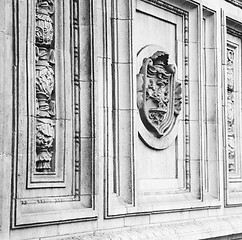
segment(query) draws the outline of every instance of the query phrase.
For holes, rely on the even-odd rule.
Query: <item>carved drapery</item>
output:
[[[228,161],[229,167],[229,172],[231,173],[236,171],[235,150],[235,117],[234,112],[235,114],[235,108],[234,103],[235,105],[234,98],[234,50],[230,49],[227,49],[227,116],[228,136],[228,155],[229,163]]]
[[[36,60],[35,70],[36,76],[36,139],[36,172],[47,172],[52,171],[52,161],[54,149],[55,129],[54,119],[55,117],[55,87],[54,52],[54,26],[53,22],[54,14],[54,0],[38,0],[36,4],[36,33],[35,38]]]
[[[177,117],[181,110],[181,83],[175,80],[176,68],[174,64],[168,64],[169,54],[162,51],[157,51],[151,57],[143,59],[143,64],[137,77],[138,79],[138,85],[142,85],[142,89],[138,91],[138,106],[140,114],[142,121],[145,126],[155,137],[160,138],[167,135],[173,128],[176,122]]]

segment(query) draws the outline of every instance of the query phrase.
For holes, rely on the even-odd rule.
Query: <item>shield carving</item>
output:
[[[169,54],[163,51],[156,51],[151,57],[143,59],[143,63],[140,70],[139,74],[137,75],[138,93],[138,106],[141,119],[148,131],[152,133],[155,137],[160,138],[169,134],[169,133],[173,128],[176,122],[177,117],[181,110],[181,84],[175,78],[176,72],[176,68],[175,64],[168,64]]]

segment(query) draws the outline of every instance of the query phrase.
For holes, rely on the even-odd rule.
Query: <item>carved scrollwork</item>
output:
[[[176,68],[175,64],[168,64],[169,54],[163,51],[156,51],[152,56],[148,58],[144,58],[142,66],[138,75],[137,74],[138,85],[143,86],[138,92],[138,106],[140,114],[141,119],[148,131],[152,133],[155,137],[160,138],[169,134],[176,122],[176,119],[179,114],[181,110],[181,83],[175,80]]]
[[[54,38],[53,16],[54,12],[54,0],[38,0],[36,4],[36,33],[35,38],[36,60],[35,70],[36,76],[35,85],[36,83],[36,118],[37,116],[36,125],[36,166],[35,170],[38,172],[46,172],[51,171],[51,163],[53,155],[54,147],[55,130],[54,126],[55,108],[55,87],[54,58],[53,40]]]

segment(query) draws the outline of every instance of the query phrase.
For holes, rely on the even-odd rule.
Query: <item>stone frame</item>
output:
[[[34,63],[35,59],[33,46],[35,35],[35,1],[26,1],[14,0],[14,60],[16,67],[14,74],[14,99],[13,106],[15,119],[14,120],[14,137],[12,205],[12,228],[20,228],[28,226],[45,225],[61,222],[96,220],[97,215],[95,208],[95,166],[94,162],[95,156],[95,136],[94,127],[95,123],[94,93],[94,81],[95,77],[94,50],[93,22],[94,0],[87,3],[80,3],[76,0],[56,2],[55,36],[56,56],[56,77],[61,83],[57,84],[57,117],[55,121],[61,126],[61,131],[57,127],[56,132],[63,134],[60,138],[62,142],[56,145],[62,160],[59,165],[60,177],[42,173],[33,182],[34,176],[31,166],[35,146],[34,141],[35,126],[33,113],[35,109],[35,87],[31,79],[34,79]],[[85,65],[85,71],[80,67]],[[73,130],[67,132],[67,128]]]
[[[222,62],[223,66],[222,70],[223,82],[223,95],[225,100],[223,110],[223,122],[226,127],[223,131],[225,147],[223,154],[224,160],[224,181],[225,189],[224,193],[225,203],[225,207],[228,208],[234,207],[242,205],[241,196],[242,196],[241,189],[241,175],[242,177],[241,168],[239,166],[239,172],[233,176],[234,175],[229,174],[228,135],[227,117],[228,117],[227,110],[228,112],[227,99],[228,94],[227,91],[227,86],[228,82],[227,77],[227,50],[228,46],[236,48],[240,48],[240,57],[238,54],[237,59],[237,70],[240,74],[241,79],[241,62],[242,30],[242,26],[239,20],[231,18],[229,13],[224,10],[222,12],[222,26],[223,30],[222,37]],[[235,137],[237,142],[235,148],[235,153],[237,156],[235,160],[241,167],[242,164],[240,159],[241,153],[239,150],[238,143],[241,143],[241,129],[239,124],[237,123],[235,127]],[[236,120],[241,119],[241,115],[238,109],[241,105],[241,85],[239,87],[238,82],[235,82],[236,88],[236,100],[240,101],[240,102],[235,105],[237,111]],[[231,42],[228,37],[228,33],[232,37],[236,37],[240,44],[236,42]],[[233,192],[229,191],[234,188]]]
[[[136,137],[129,127],[126,133],[126,144],[132,148],[131,152],[127,151],[126,161],[124,161],[121,168],[119,164],[122,159],[111,150],[113,146],[112,141],[117,135],[117,129],[112,129],[112,121],[110,120],[112,115],[112,102],[107,101],[105,107],[107,111],[105,114],[106,129],[104,129],[104,136],[108,135],[105,141],[106,145],[105,152],[105,182],[104,186],[105,202],[105,218],[112,218],[136,215],[167,212],[214,208],[220,208],[219,195],[219,184],[217,179],[215,186],[214,201],[208,200],[204,192],[204,182],[206,177],[203,170],[196,183],[202,189],[196,203],[192,202],[192,208],[188,200],[185,204],[176,208],[165,207],[158,203],[151,206],[139,206],[137,200],[135,172],[136,168],[135,163],[136,159],[135,155]],[[106,47],[106,66],[104,79],[110,79],[104,84],[106,100],[113,93],[110,89],[115,89],[112,83],[118,80],[122,74],[121,69],[115,70],[110,67],[110,63],[116,64],[116,61],[112,62],[110,52],[110,50],[113,46],[115,57],[118,53],[116,46],[118,38],[130,52],[133,50],[133,42],[131,41],[133,37],[134,2],[130,0],[124,9],[120,1],[115,1],[122,10],[122,16],[114,16],[111,18],[116,25],[119,19],[126,20],[127,28],[126,27],[127,34],[122,34],[128,37],[124,39],[120,40],[119,33],[115,30],[117,27],[111,30],[108,21],[108,16],[105,20],[105,37],[104,44]],[[191,111],[189,104],[189,97],[191,90],[189,86],[190,82],[189,77],[189,39],[184,41],[184,48],[187,55],[184,59],[184,69],[185,75],[184,79],[185,99],[185,127],[187,134],[184,140],[186,152],[185,156],[187,169],[190,169],[190,148],[190,144],[194,144],[190,139],[189,135],[191,126],[190,116],[192,120],[195,114],[190,115]],[[126,85],[128,96],[126,95],[125,99],[129,99],[131,103],[126,110],[130,109],[125,127],[127,122],[136,133],[138,128],[134,125],[137,117],[137,109],[135,105],[136,96],[134,92],[136,88],[135,81],[135,70],[129,70],[126,76]],[[184,19],[185,25],[185,37],[188,33],[188,25],[190,17],[190,12],[186,11],[162,1],[149,1],[143,0],[140,2],[145,2],[180,16]],[[193,2],[188,2],[187,9],[195,9],[191,15],[198,14],[202,14],[201,8]],[[118,187],[123,184],[128,189],[127,193],[122,196],[119,191],[116,190],[115,181],[118,181]],[[127,52],[123,51],[120,58],[127,56],[127,64],[134,63],[135,55],[123,55]],[[190,170],[186,171],[186,186],[188,193],[191,185]],[[202,153],[197,153],[200,158],[200,169],[203,169],[205,157]],[[217,149],[216,158],[216,177],[219,172],[219,163],[218,159],[219,153],[219,149]],[[109,14],[110,5],[106,3],[104,7],[105,16]],[[203,131],[202,122],[199,120],[198,124],[199,128],[199,132]],[[115,162],[118,166],[113,173],[113,162]],[[115,112],[121,112],[122,108],[115,108]],[[202,92],[198,92],[199,96],[204,96]],[[201,82],[201,74],[198,69],[199,77]],[[202,46],[198,46],[199,51],[201,52]],[[200,147],[196,143],[193,147]],[[115,143],[117,139],[114,142],[114,146],[119,146]],[[112,95],[115,100],[117,96]],[[204,10],[209,12],[209,8]],[[218,119],[214,120],[217,124]],[[214,57],[214,64],[218,64],[216,63]],[[211,175],[209,178],[214,179]],[[117,89],[113,92],[117,93]],[[211,13],[217,16],[214,12]],[[200,52],[198,57],[201,57]],[[122,82],[122,87],[125,85]],[[215,136],[218,136],[218,131]],[[202,149],[204,149],[204,142],[203,145]],[[127,177],[122,177],[122,174]],[[197,23],[202,25],[201,22]]]

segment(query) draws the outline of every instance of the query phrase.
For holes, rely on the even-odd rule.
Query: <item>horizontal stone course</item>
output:
[[[53,238],[48,238],[48,240],[90,240],[88,239],[97,240],[141,240],[139,239],[151,240],[184,239],[193,239],[191,240],[200,239],[208,239],[212,238],[238,234],[241,232],[242,220],[242,215],[233,215],[235,216],[230,216],[215,218],[191,220],[187,221],[179,222],[167,223],[151,226],[134,227],[130,228],[126,228],[122,230],[114,230],[109,232],[105,232],[97,231],[91,234],[86,234],[71,236],[61,236]],[[43,240],[47,240],[47,238],[43,238]]]

